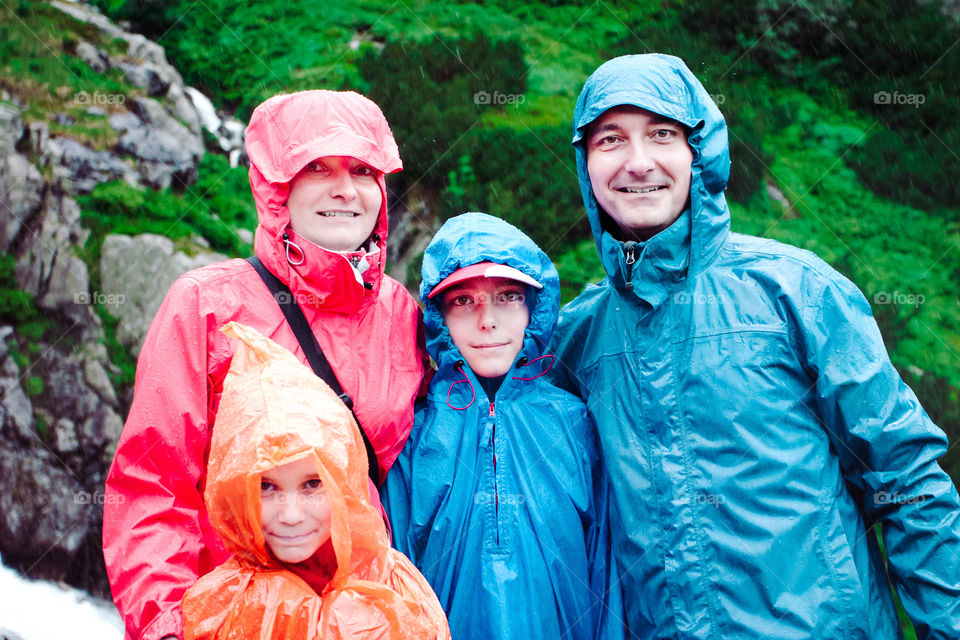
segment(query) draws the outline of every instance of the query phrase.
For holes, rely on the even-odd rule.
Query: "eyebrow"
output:
[[[671,125],[684,129],[684,125],[677,121],[667,117],[656,114],[652,114],[650,119],[647,125]],[[600,132],[620,130],[622,127],[615,119],[597,127],[591,127],[588,135],[592,135]]]

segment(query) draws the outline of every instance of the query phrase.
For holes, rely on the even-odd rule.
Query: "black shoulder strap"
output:
[[[368,475],[379,487],[379,468],[375,452],[370,441],[354,411],[352,399],[342,388],[334,373],[304,315],[287,285],[268,270],[257,257],[253,256],[247,259],[257,272],[275,298],[315,374],[326,382],[353,414],[361,434],[368,457]]]

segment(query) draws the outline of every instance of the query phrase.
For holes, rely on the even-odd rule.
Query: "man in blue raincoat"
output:
[[[620,591],[610,550],[608,519],[608,482],[603,470],[595,430],[581,399],[551,384],[544,375],[553,359],[543,355],[556,324],[559,307],[559,277],[552,263],[531,239],[507,222],[483,213],[467,213],[447,220],[424,253],[421,284],[428,349],[438,366],[425,403],[417,408],[414,427],[382,490],[383,503],[391,519],[395,546],[412,560],[433,587],[448,616],[453,640],[623,640],[624,628]]]
[[[893,368],[866,300],[855,286],[811,253],[772,241],[730,233],[730,214],[723,194],[730,170],[725,120],[699,82],[679,58],[653,54],[616,58],[599,67],[586,82],[575,109],[573,139],[582,194],[606,278],[587,289],[563,311],[554,342],[559,382],[581,394],[596,422],[612,487],[611,525],[632,638],[835,638],[875,640],[901,637],[887,574],[921,638],[960,639],[960,505],[956,488],[937,463],[948,443]],[[872,527],[879,523],[888,556],[887,571]]]

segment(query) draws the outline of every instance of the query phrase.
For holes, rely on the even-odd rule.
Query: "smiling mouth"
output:
[[[316,213],[322,217],[335,218],[352,218],[360,216],[361,214],[357,212],[333,210],[334,211],[319,211]]]
[[[489,344],[481,345],[474,345],[474,348],[479,349],[486,349],[502,347],[507,345],[508,343],[504,342],[504,343]]]
[[[617,188],[617,190],[624,193],[639,194],[643,194],[665,189],[668,188],[664,185],[654,185],[656,186],[644,187],[640,188],[636,187],[623,187]]]

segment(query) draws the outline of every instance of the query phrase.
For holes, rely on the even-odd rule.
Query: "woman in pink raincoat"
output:
[[[354,410],[375,451],[380,478],[384,477],[404,444],[413,422],[413,403],[423,383],[427,361],[419,308],[403,286],[384,274],[387,234],[385,175],[402,169],[397,147],[385,118],[373,102],[353,92],[309,91],[269,98],[253,112],[246,134],[250,181],[260,221],[255,233],[255,253],[264,266],[290,289],[343,389],[354,400]],[[248,325],[307,361],[274,296],[247,260],[234,259],[188,272],[173,284],[149,329],[138,362],[133,403],[107,479],[103,530],[104,555],[115,603],[124,618],[128,639],[182,638],[180,601],[187,588],[229,557],[211,526],[202,500],[210,438],[225,377],[236,342],[218,330],[232,320]]]

